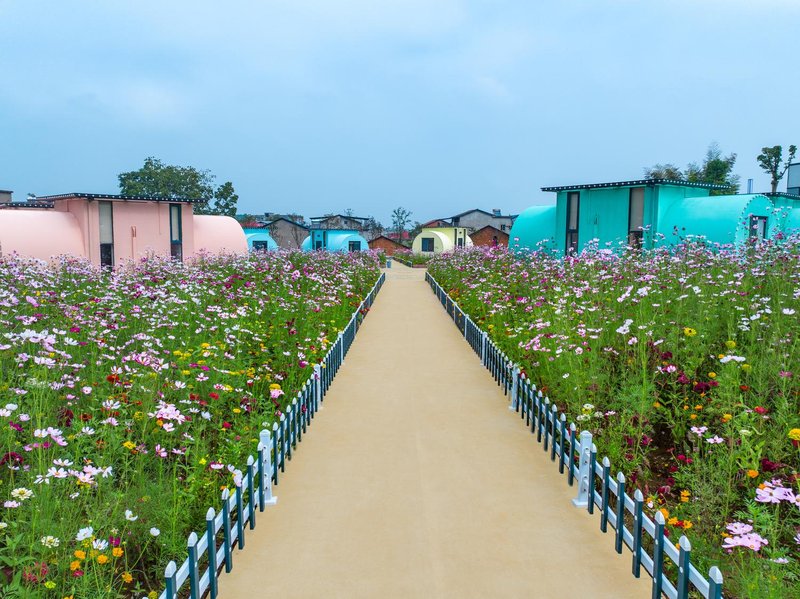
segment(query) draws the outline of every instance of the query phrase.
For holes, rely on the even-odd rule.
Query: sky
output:
[[[735,172],[761,192],[769,189],[769,178],[755,163],[762,146],[800,144],[800,77],[796,43],[800,0],[487,0],[297,0],[229,1],[138,0],[134,2],[0,0],[0,189],[14,190],[14,199],[66,192],[119,193],[117,174],[140,168],[149,155],[171,164],[210,170],[219,182],[231,181],[239,195],[239,213],[297,212],[308,217],[347,210],[391,224],[391,210],[401,206],[412,212],[412,220],[424,221],[478,208],[516,214],[530,205],[554,202],[540,187],[639,179],[645,167],[668,161],[682,167],[702,159],[710,142],[738,155]]]

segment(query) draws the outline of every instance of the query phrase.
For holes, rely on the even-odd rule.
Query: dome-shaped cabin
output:
[[[774,203],[767,196],[759,194],[741,194],[690,198],[686,198],[673,204],[659,219],[658,231],[665,236],[661,243],[673,245],[687,241],[702,240],[712,244],[726,245],[739,244],[751,238],[770,238],[778,226]]]
[[[0,209],[0,255],[15,253],[25,257],[47,260],[60,255],[68,255],[76,257],[88,257],[84,244],[83,233],[73,213],[42,209]]]
[[[368,250],[369,246],[367,240],[355,230],[312,229],[310,235],[305,239],[301,245],[301,249],[305,251],[321,250],[325,250],[333,252],[343,252]]]
[[[412,244],[412,251],[416,254],[438,254],[452,250],[458,247],[472,247],[473,243],[464,227],[433,227],[431,228],[423,228],[421,232],[416,236]]]
[[[269,251],[278,249],[278,245],[266,228],[245,228],[243,230],[245,234],[249,251]]]
[[[557,205],[537,205],[528,208],[518,215],[509,234],[509,248],[513,250],[526,250],[531,251],[551,249],[555,241]]]
[[[243,230],[237,221],[231,217],[214,215],[193,215],[194,241],[194,247],[195,253],[203,252],[212,253],[234,253],[243,254],[248,251],[248,244]]]

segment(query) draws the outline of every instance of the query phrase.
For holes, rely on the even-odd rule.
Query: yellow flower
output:
[[[682,490],[680,493],[680,501],[683,502],[688,502],[691,495],[689,491],[687,490]]]
[[[122,580],[127,584],[133,581],[133,576],[128,572],[124,572],[122,575]]]
[[[698,404],[694,406],[694,409],[697,411],[699,411],[703,409],[703,406],[699,404]]]
[[[82,560],[86,558],[86,553],[82,550],[77,550],[74,552],[74,556],[80,560]]]
[[[235,408],[231,411],[233,411],[233,413],[238,414],[242,412],[243,411],[239,408]]]
[[[677,517],[671,517],[667,522],[667,524],[671,526],[675,526],[678,522],[678,521]]]
[[[148,593],[148,599],[156,599],[158,598],[158,594],[156,591],[152,591]]]
[[[70,563],[70,571],[74,571],[80,568],[81,564],[79,560],[75,560]]]
[[[48,589],[53,589],[56,587],[56,583],[54,581],[50,580],[48,580],[45,584],[44,586]]]
[[[201,458],[199,461],[199,464],[204,466],[205,465],[207,464],[207,460],[205,458]]]
[[[209,343],[205,342],[200,344],[201,348],[206,349],[212,346]]]
[[[692,528],[693,524],[692,522],[688,520],[684,520],[683,525],[684,530],[688,530],[688,529]]]
[[[112,555],[117,558],[121,557],[124,554],[124,550],[120,547],[116,547],[112,549]]]
[[[654,402],[653,405],[654,408],[658,408],[662,407],[660,403],[658,402]]]
[[[693,420],[695,420],[697,418],[697,414],[694,414],[694,413],[690,415],[690,419]]]
[[[800,441],[800,428],[794,428],[789,431],[788,436],[791,439],[796,441]]]
[[[746,372],[750,372],[751,368],[752,368],[750,364],[744,363],[741,365],[741,369]]]
[[[97,563],[102,564],[100,565],[107,563],[109,560],[108,556],[104,554],[100,554],[96,559]]]
[[[708,374],[709,378],[713,379],[717,377],[717,374],[714,372],[709,372]]]
[[[735,349],[736,347],[736,342],[732,340],[729,340],[725,342],[726,347],[729,349]]]
[[[661,509],[657,511],[660,511],[665,519],[668,519],[670,515],[669,511],[665,508],[661,508]]]
[[[129,450],[132,450],[136,448],[136,444],[128,440],[123,443],[123,447],[124,447]]]
[[[747,471],[747,476],[750,478],[756,478],[759,474],[760,473],[756,470],[754,469],[750,469],[748,470]]]
[[[191,373],[191,371],[187,370],[181,370],[181,374],[184,376],[189,376]]]
[[[725,423],[729,422],[733,417],[731,414],[727,413],[723,415],[721,419]]]
[[[274,383],[269,386],[270,390],[280,390],[281,388],[280,384]]]
[[[683,330],[685,336],[690,337],[694,337],[697,333],[698,332],[694,329],[689,327],[685,327]]]

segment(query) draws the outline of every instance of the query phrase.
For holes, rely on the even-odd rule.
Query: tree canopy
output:
[[[777,145],[772,147],[762,147],[762,153],[757,156],[757,160],[759,165],[765,172],[771,176],[771,192],[776,194],[778,184],[785,174],[796,153],[797,149],[796,145],[790,145],[788,149],[788,156],[784,163],[782,154],[783,150],[782,146]]]
[[[671,163],[654,165],[653,167],[644,169],[645,178],[683,180],[698,183],[710,183],[724,186],[725,188],[711,191],[711,195],[717,195],[734,194],[738,192],[740,177],[732,172],[737,157],[735,153],[724,156],[717,143],[711,143],[708,148],[702,164],[691,163],[683,170]]]
[[[215,187],[215,177],[209,170],[200,170],[190,166],[185,167],[165,164],[157,158],[147,157],[141,169],[118,174],[121,195],[155,196],[178,199],[193,199],[201,201],[195,207],[195,213],[235,216],[238,197],[231,182],[227,182]]]

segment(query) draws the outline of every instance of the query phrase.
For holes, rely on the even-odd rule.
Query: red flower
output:
[[[232,424],[226,421],[225,420],[222,424],[222,427],[225,429],[230,429],[232,426]]]
[[[766,414],[768,411],[768,409],[761,406],[757,406],[753,409],[757,414],[762,415]]]

